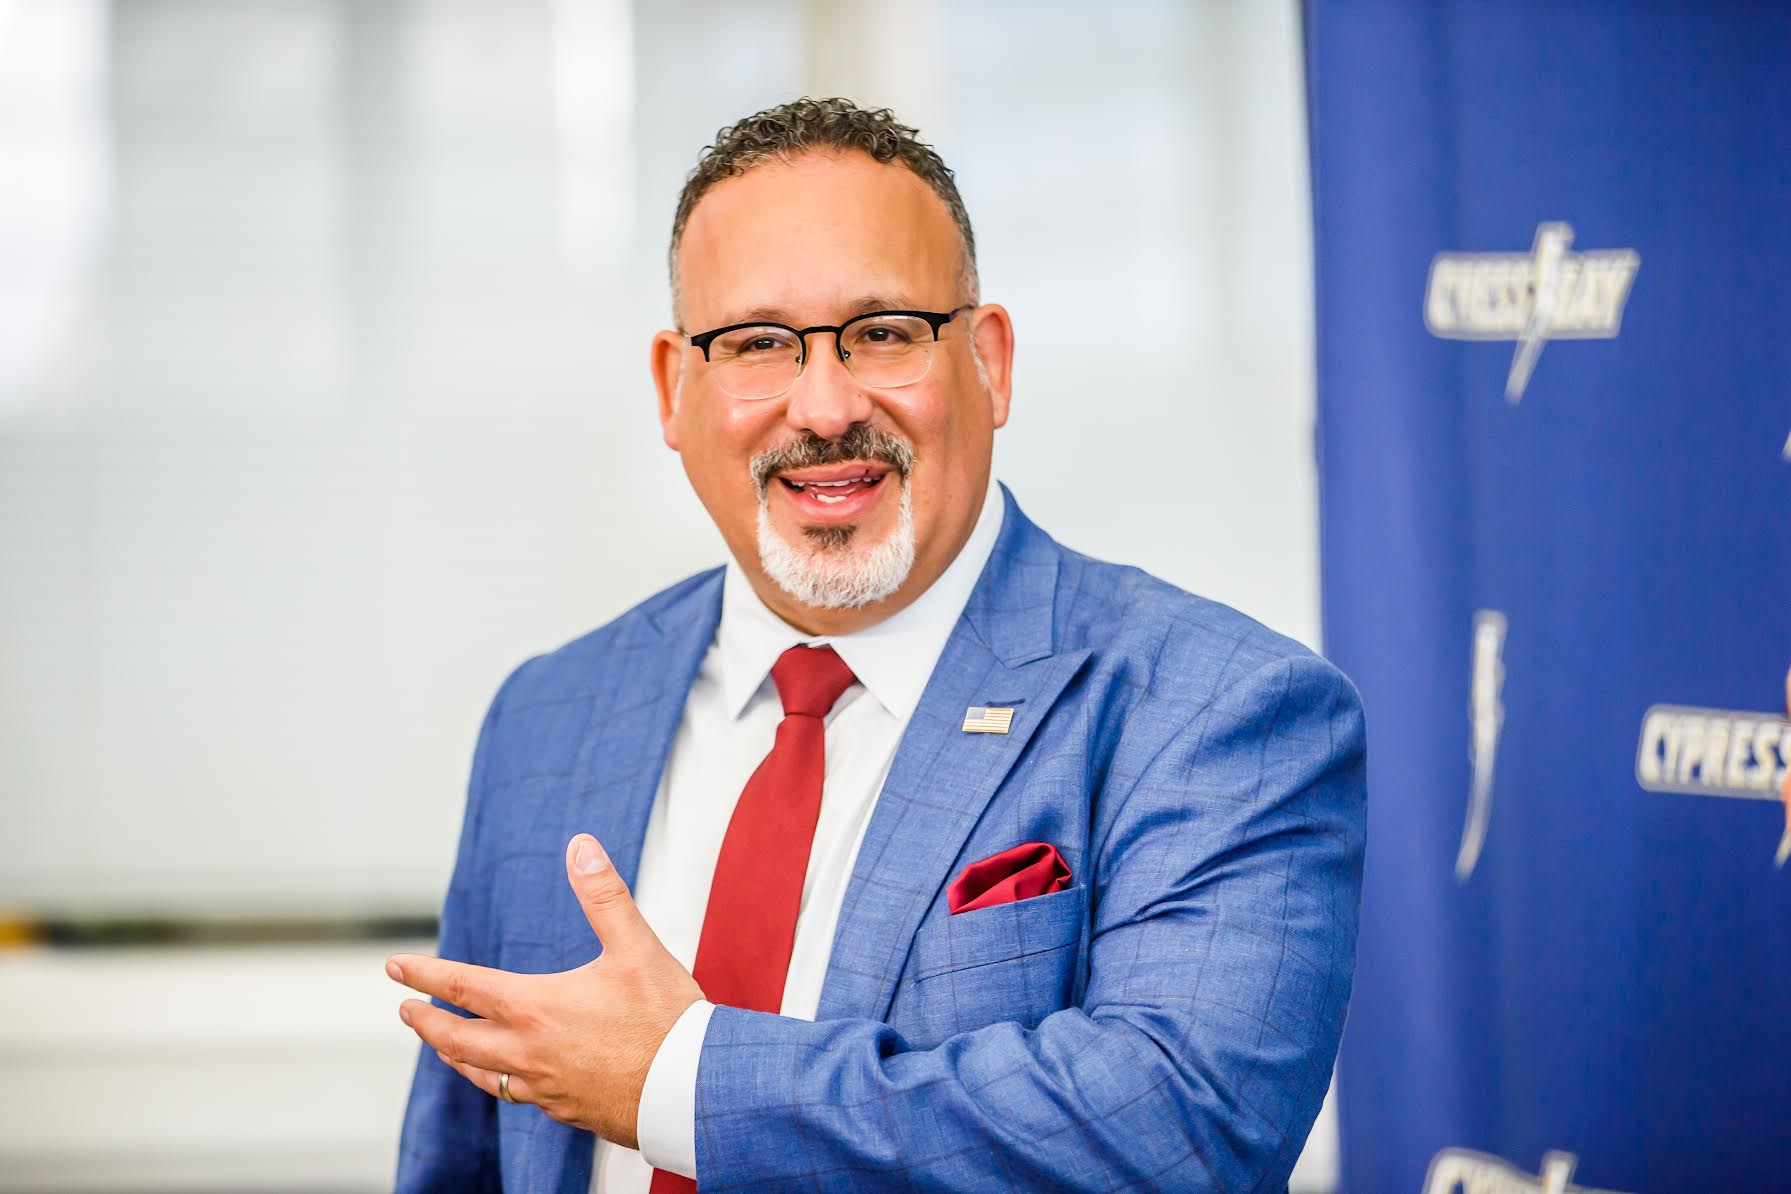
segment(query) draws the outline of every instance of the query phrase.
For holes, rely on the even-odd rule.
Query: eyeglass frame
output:
[[[893,309],[873,311],[852,318],[839,325],[817,325],[800,329],[785,323],[769,320],[754,320],[736,323],[685,337],[689,345],[702,351],[706,365],[710,362],[710,346],[715,338],[726,333],[756,327],[779,328],[797,336],[801,349],[797,362],[797,373],[790,383],[792,387],[805,369],[810,355],[807,345],[807,336],[812,333],[829,332],[835,334],[835,353],[845,366],[850,355],[843,347],[843,331],[854,324],[881,317],[898,316],[916,317],[925,320],[932,329],[935,345],[939,342],[943,327],[954,320],[959,313],[975,310],[978,304],[963,304],[946,312]],[[930,369],[930,353],[927,370],[912,381],[897,386],[872,388],[899,388],[921,381]],[[789,387],[782,391],[755,401],[781,396]]]

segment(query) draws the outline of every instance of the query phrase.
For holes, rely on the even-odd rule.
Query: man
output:
[[[1326,1091],[1351,982],[1363,840],[1363,723],[1354,690],[1333,667],[1231,610],[1057,546],[989,479],[993,435],[1008,416],[1013,334],[1007,311],[978,301],[972,232],[949,170],[908,128],[842,100],[798,100],[723,129],[686,184],[672,232],[675,331],[654,338],[651,361],[664,433],[733,557],[512,674],[491,705],[475,753],[466,817],[436,958],[396,955],[390,973],[438,1002],[406,1001],[400,1014],[425,1043],[404,1125],[399,1189],[657,1193],[701,1189],[1269,1189],[1284,1183]]]

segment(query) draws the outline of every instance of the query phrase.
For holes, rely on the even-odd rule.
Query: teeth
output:
[[[841,480],[826,482],[799,482],[786,479],[786,483],[800,491],[805,489],[816,488],[839,488],[852,485],[873,483],[873,479],[868,477],[858,477]]]

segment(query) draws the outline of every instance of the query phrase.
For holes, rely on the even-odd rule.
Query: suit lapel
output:
[[[577,832],[591,832],[600,839],[622,878],[632,887],[637,877],[648,818],[691,685],[714,634],[720,614],[722,571],[718,569],[702,577],[662,609],[620,626],[621,640],[603,659],[608,672],[599,683],[555,841],[562,844]],[[541,1115],[534,1117],[529,1138],[529,1188],[583,1194],[589,1185],[594,1136]],[[555,938],[563,970],[589,962],[599,951],[590,927],[576,899],[556,900]]]
[[[1054,653],[1052,639],[1060,550],[1022,515],[1008,494],[1003,530],[988,564],[945,648],[900,745],[866,831],[842,907],[817,1018],[884,1017],[914,932],[987,804],[1066,685],[1086,661],[1089,651]],[[961,726],[967,707],[979,705],[1013,706],[1012,726],[1007,734],[963,733]]]

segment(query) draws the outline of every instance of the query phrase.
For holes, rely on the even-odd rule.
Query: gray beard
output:
[[[772,526],[767,489],[761,486],[757,530],[757,543],[761,565],[769,578],[799,603],[821,609],[852,609],[876,603],[895,593],[907,578],[916,557],[909,485],[903,478],[898,526],[881,542],[867,547],[853,543],[859,536],[857,527],[819,527],[806,530],[804,544],[789,543]],[[896,479],[892,473],[885,482]]]

